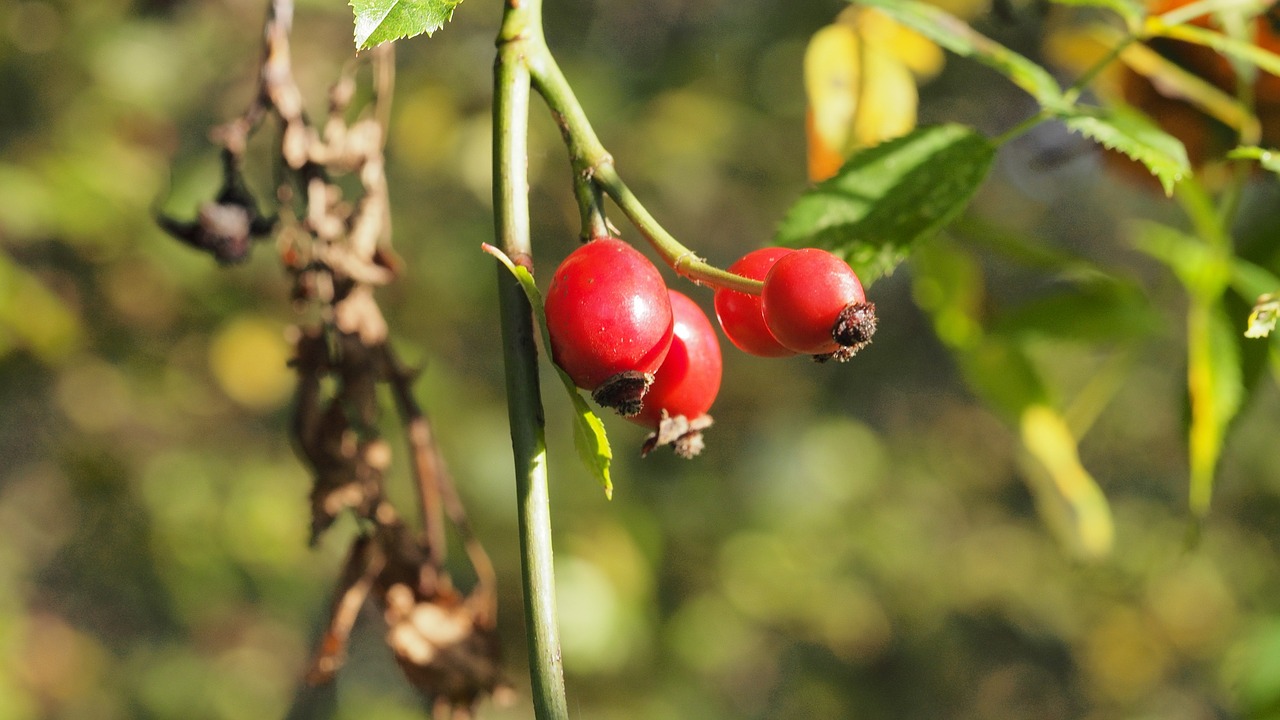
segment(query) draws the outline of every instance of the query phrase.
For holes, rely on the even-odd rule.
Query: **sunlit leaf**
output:
[[[1036,63],[976,31],[964,21],[932,5],[912,0],[857,0],[859,5],[877,8],[904,25],[914,29],[945,48],[959,55],[977,60],[995,69],[1031,95],[1044,107],[1057,107],[1061,100],[1061,88],[1049,72]]]
[[[1148,20],[1145,30],[1151,35],[1171,38],[1203,46],[1252,65],[1272,75],[1280,75],[1280,56],[1251,42],[1235,38],[1212,30],[1189,24],[1168,25],[1159,16]]]
[[[1022,463],[1042,513],[1050,524],[1085,558],[1098,558],[1108,554],[1113,544],[1114,530],[1110,507],[1096,481],[1080,461],[1076,439],[1064,419],[1049,406],[1036,404],[1027,407],[1021,414],[1019,425],[1020,437],[1027,454]]]
[[[1228,158],[1239,159],[1247,159],[1256,160],[1263,169],[1273,173],[1280,174],[1280,153],[1269,149],[1253,146],[1243,146],[1234,149],[1228,153]]]
[[[811,38],[805,53],[804,76],[809,108],[807,124],[810,180],[821,181],[834,174],[846,158],[855,151],[907,133],[915,127],[918,95],[913,74],[883,43],[871,42],[863,34],[864,30],[849,24],[837,23],[822,28]]]
[[[1171,195],[1175,184],[1191,172],[1185,148],[1181,142],[1135,111],[1120,107],[1108,108],[1076,107],[1058,114],[1067,127],[1111,149],[1116,150],[1141,163],[1160,181],[1166,193]]]
[[[1120,54],[1120,58],[1125,66],[1151,81],[1152,85],[1159,89],[1159,94],[1167,98],[1183,100],[1237,131],[1257,132],[1258,119],[1249,105],[1195,73],[1184,68],[1145,43],[1130,43]],[[1100,38],[1108,38],[1111,45],[1124,42],[1123,36],[1118,32],[1096,28]]]
[[[463,0],[349,0],[354,12],[354,38],[357,49],[362,50],[387,42],[423,34],[431,35],[451,19],[454,11]]]
[[[1220,295],[1232,278],[1232,261],[1198,238],[1170,227],[1153,223],[1139,224],[1135,242],[1139,249],[1167,265],[1193,296],[1209,301],[1216,299]]]
[[[574,407],[574,420],[573,433],[575,448],[580,459],[587,468],[601,483],[608,498],[612,496],[611,466],[612,452],[602,421],[592,410],[567,374],[552,363]],[[533,277],[527,269],[516,265],[499,248],[486,244],[482,248],[501,262],[518,280],[530,303],[545,346],[551,346],[547,328],[542,296]]]
[[[1188,388],[1190,404],[1189,452],[1190,456],[1190,507],[1197,515],[1202,516],[1208,511],[1218,462],[1229,425],[1243,402],[1244,394],[1240,352],[1236,339],[1238,333],[1219,303],[1208,304],[1194,299],[1188,311]]]
[[[1218,13],[1232,13],[1252,17],[1263,13],[1271,7],[1274,0],[1181,0],[1177,2],[1166,2],[1162,4],[1149,3],[1149,7],[1154,11],[1161,8],[1165,9],[1154,18],[1154,22],[1160,22],[1170,26],[1188,23]]]
[[[912,244],[942,228],[964,208],[988,172],[995,153],[995,145],[970,128],[958,125],[922,127],[909,135],[860,152],[847,162],[835,176],[810,189],[791,207],[777,231],[775,242],[780,245],[822,247],[844,255],[866,284],[890,272],[904,259]]]

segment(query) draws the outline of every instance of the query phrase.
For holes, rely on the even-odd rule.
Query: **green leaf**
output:
[[[1104,108],[1076,107],[1057,113],[1067,127],[1111,149],[1116,150],[1141,163],[1160,181],[1167,195],[1172,195],[1173,186],[1191,171],[1185,148],[1180,141],[1162,130],[1143,115],[1131,109],[1119,107]]]
[[[423,34],[431,35],[451,19],[455,9],[463,0],[349,0],[354,12],[354,40],[358,50],[364,50],[383,43]]]
[[[1128,24],[1133,25],[1141,21],[1144,16],[1144,10],[1142,4],[1133,0],[1053,0],[1056,4],[1080,7],[1093,7],[1110,10],[1121,16]]]
[[[1170,267],[1192,296],[1207,302],[1217,299],[1232,279],[1233,269],[1231,260],[1199,238],[1170,227],[1154,223],[1141,223],[1138,228],[1135,244],[1139,249]]]
[[[1280,75],[1280,55],[1264,49],[1248,41],[1235,38],[1212,30],[1189,24],[1167,25],[1159,16],[1148,20],[1146,29],[1149,34],[1166,37],[1204,46],[1223,54],[1252,65],[1270,74]]]
[[[613,456],[603,423],[583,398],[573,382],[566,373],[552,363],[574,407],[573,439],[579,458],[590,472],[601,482],[607,498],[612,498],[612,485],[610,469]],[[496,258],[516,277],[530,302],[545,346],[551,347],[546,322],[543,300],[533,277],[527,269],[516,265],[498,248],[484,243],[483,249]]]
[[[1062,94],[1060,86],[1050,73],[1036,63],[976,31],[964,21],[932,5],[912,0],[856,0],[857,4],[878,9],[902,24],[914,29],[943,47],[959,55],[979,61],[998,71],[1035,98],[1042,106],[1055,107],[1061,105]]]
[[[1242,146],[1234,149],[1228,153],[1228,157],[1234,159],[1247,159],[1256,160],[1263,169],[1273,173],[1280,174],[1280,154],[1272,150],[1255,146]]]
[[[945,125],[920,128],[908,135],[855,154],[835,176],[806,191],[789,210],[775,235],[775,243],[784,246],[822,247],[845,256],[866,285],[891,271],[904,259],[912,244],[942,228],[963,209],[987,174],[995,154],[995,146],[978,132],[962,125]]]

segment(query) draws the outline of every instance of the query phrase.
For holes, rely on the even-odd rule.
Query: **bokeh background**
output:
[[[1173,277],[1131,248],[1127,223],[1138,216],[1179,220],[1168,200],[1109,175],[1089,144],[1048,125],[1008,146],[959,228],[938,242],[979,257],[993,305],[1014,305],[1047,284],[1046,274],[983,243],[1073,252],[1138,283],[1153,320],[1123,339],[1129,358],[1080,451],[1113,505],[1117,538],[1110,558],[1079,562],[1044,527],[1020,472],[1016,434],[974,396],[914,296],[911,263],[872,288],[883,322],[873,346],[845,367],[747,357],[726,346],[726,378],[705,454],[689,463],[661,453],[639,460],[640,428],[606,417],[617,456],[612,503],[574,459],[566,402],[553,383],[546,390],[560,612],[572,715],[608,719],[940,718],[1135,719],[1280,718],[1280,462],[1274,381],[1265,376],[1230,436],[1213,511],[1197,546],[1187,547],[1182,293]],[[306,476],[286,437],[291,387],[284,330],[298,319],[270,244],[229,270],[161,235],[149,218],[154,205],[185,215],[217,188],[217,161],[205,130],[241,111],[252,94],[265,3],[257,0],[10,0],[0,5],[0,718],[276,719],[288,713],[354,523],[347,519],[309,550]],[[787,205],[806,187],[802,61],[806,40],[842,8],[838,2],[667,0],[639,3],[547,0],[548,39],[623,174],[655,215],[683,241],[722,266],[767,241]],[[514,494],[502,383],[493,262],[478,249],[491,235],[489,108],[497,0],[468,0],[441,34],[402,43],[389,153],[396,247],[406,263],[403,279],[379,293],[400,352],[425,368],[417,388],[501,581],[501,623],[517,704],[482,708],[482,718],[531,718],[522,623]],[[425,716],[382,644],[381,618],[366,608],[345,671],[313,716],[391,720]],[[566,160],[553,124],[535,103],[531,149],[535,250],[543,274],[572,249],[578,228]],[[967,122],[998,134],[1034,109],[996,74],[951,57],[942,76],[923,89],[922,120]],[[294,65],[316,114],[326,86],[352,54],[350,9],[336,0],[298,1]],[[1035,356],[1068,397],[1109,347],[1047,339]],[[977,8],[979,26],[1035,58],[1045,31],[1044,15],[1029,9],[1000,20]],[[1267,229],[1277,193],[1261,178],[1246,192],[1246,220]],[[413,498],[401,464],[391,492],[407,510]],[[1277,268],[1264,231],[1259,261]],[[265,189],[271,171],[265,161],[251,171]],[[711,295],[685,286],[706,308]]]

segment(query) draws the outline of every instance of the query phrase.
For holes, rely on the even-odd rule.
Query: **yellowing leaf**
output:
[[[877,43],[865,42],[859,30],[845,24],[834,24],[819,30],[810,41],[805,58],[805,86],[809,101],[810,178],[815,181],[830,177],[839,166],[832,167],[835,157],[846,158],[855,151],[905,134],[915,127],[918,98],[914,79],[906,65]]]
[[[945,55],[939,46],[922,34],[892,19],[884,13],[877,10],[854,6],[841,13],[836,22],[854,27],[867,42],[876,44],[903,63],[920,80],[931,79],[941,71],[945,61]]]
[[[1020,420],[1020,437],[1027,453],[1023,465],[1042,512],[1050,524],[1082,555],[1089,558],[1099,558],[1109,553],[1113,543],[1114,529],[1109,505],[1095,480],[1080,462],[1076,439],[1062,417],[1047,405],[1033,404],[1023,410]]]

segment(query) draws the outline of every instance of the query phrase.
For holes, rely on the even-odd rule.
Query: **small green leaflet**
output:
[[[350,0],[349,4],[354,10],[354,39],[357,50],[365,50],[380,44],[425,33],[429,36],[439,29],[452,18],[454,10],[463,0]]]
[[[1244,146],[1233,149],[1227,156],[1231,159],[1247,159],[1256,160],[1263,169],[1273,173],[1280,174],[1280,152],[1255,146]]]
[[[582,397],[573,382],[566,373],[552,363],[573,404],[574,410],[574,442],[579,458],[587,468],[603,485],[606,498],[612,499],[612,484],[610,471],[612,453],[603,423]],[[506,254],[499,249],[486,243],[482,245],[483,250],[498,259],[518,280],[530,303],[543,340],[544,347],[550,347],[543,301],[534,279],[526,268],[515,265]]]
[[[964,21],[932,5],[912,0],[855,0],[858,5],[877,8],[897,21],[919,32],[943,47],[961,56],[972,58],[1000,72],[1046,107],[1061,106],[1062,93],[1058,82],[1040,65],[976,31]]]
[[[1162,130],[1138,112],[1125,108],[1102,108],[1078,106],[1058,113],[1058,117],[1071,129],[1109,148],[1120,152],[1141,163],[1159,180],[1167,195],[1172,195],[1173,186],[1191,172],[1185,148],[1180,141]]]
[[[986,138],[969,127],[953,124],[920,128],[905,136],[855,154],[836,175],[806,191],[788,211],[774,237],[777,245],[800,247],[821,247],[846,257],[866,286],[890,272],[904,259],[912,244],[944,227],[965,207],[987,174],[995,155],[995,146]]]

